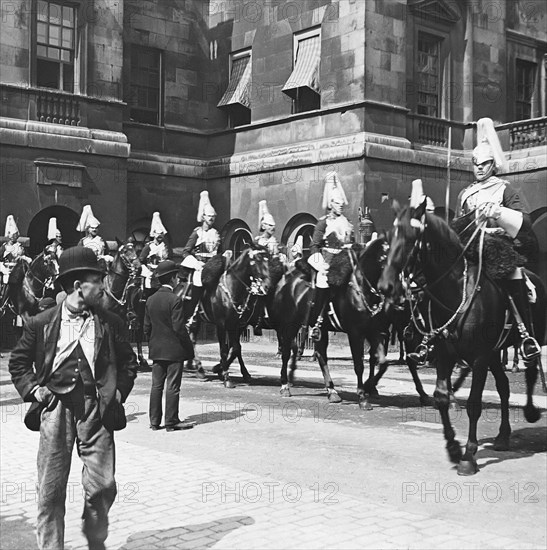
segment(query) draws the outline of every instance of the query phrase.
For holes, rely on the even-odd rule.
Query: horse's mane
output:
[[[447,244],[462,251],[463,246],[459,234],[447,224],[446,221],[436,214],[426,213],[426,220],[427,226],[433,229],[438,236],[438,241],[445,246]]]

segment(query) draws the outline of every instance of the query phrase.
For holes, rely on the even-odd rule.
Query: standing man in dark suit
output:
[[[40,431],[38,458],[38,507],[37,538],[39,549],[62,549],[64,545],[64,523],[66,492],[74,443],[84,464],[82,480],[85,496],[82,529],[91,550],[102,550],[108,533],[108,513],[116,497],[114,431],[125,428],[126,420],[122,405],[133,387],[136,371],[136,358],[129,343],[126,329],[120,318],[97,308],[103,293],[103,275],[94,252],[87,247],[73,247],[63,252],[59,260],[59,275],[56,283],[66,291],[66,298],[62,303],[31,318],[24,328],[22,336],[11,354],[9,369],[14,385],[24,401],[33,402],[25,419],[28,428]]]
[[[149,356],[153,361],[149,412],[151,429],[156,431],[160,428],[162,416],[162,401],[164,385],[166,392],[165,419],[166,432],[193,428],[195,424],[191,422],[182,422],[179,418],[179,397],[184,361],[193,359],[194,351],[192,343],[185,327],[182,301],[173,291],[178,281],[179,266],[170,260],[164,260],[157,266],[156,275],[161,285],[158,291],[147,300],[145,313],[144,332],[149,341]]]

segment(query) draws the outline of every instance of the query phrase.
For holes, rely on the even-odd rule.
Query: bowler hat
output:
[[[59,259],[59,273],[56,280],[56,283],[62,283],[62,281],[67,274],[82,271],[92,272],[104,275],[104,271],[100,268],[96,254],[89,248],[81,246],[77,246],[66,249],[61,255]]]
[[[174,273],[178,273],[180,266],[173,261],[169,260],[165,260],[160,262],[155,272],[156,277],[160,278],[162,276]]]

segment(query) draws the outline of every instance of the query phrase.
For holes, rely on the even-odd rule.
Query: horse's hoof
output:
[[[212,368],[212,372],[216,374],[219,374],[221,371],[221,366],[219,363]]]
[[[493,449],[496,451],[506,451],[510,450],[509,437],[501,436],[497,436],[494,442]]]
[[[331,391],[328,395],[328,401],[331,403],[338,403],[342,402],[342,400],[338,393],[335,391]]]
[[[457,474],[461,476],[468,476],[475,475],[479,470],[477,463],[474,460],[470,461],[466,461],[462,460],[458,463],[457,470]]]
[[[200,380],[207,380],[207,377],[205,372],[203,368],[201,366],[196,372],[196,378]]]
[[[359,401],[359,406],[361,410],[372,410],[373,408],[368,399],[364,399]]]
[[[202,363],[200,360],[196,359],[195,358],[192,362],[193,367],[197,370],[200,370],[202,367]]]
[[[449,409],[450,411],[454,411],[457,412],[461,411],[461,407],[456,399],[455,398],[450,400]]]
[[[530,423],[534,423],[538,421],[541,417],[541,413],[538,408],[533,405],[525,405],[523,411],[524,409],[524,414],[526,421]]]
[[[243,376],[243,382],[246,384],[251,384],[253,379],[252,378],[250,375],[246,375],[248,376]]]
[[[225,389],[226,388],[231,389],[235,388],[235,384],[229,379],[225,379],[224,382]]]
[[[454,440],[446,444],[446,448],[449,456],[450,461],[455,464],[459,464],[461,461],[463,455],[459,441]]]
[[[292,397],[292,395],[288,387],[286,387],[280,389],[280,393],[281,397],[286,398]]]

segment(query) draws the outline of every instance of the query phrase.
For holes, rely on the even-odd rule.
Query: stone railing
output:
[[[36,117],[39,121],[66,125],[79,126],[81,122],[79,96],[61,92],[40,89],[37,93],[36,102]]]
[[[452,137],[451,146],[455,149],[463,149],[463,139],[466,126],[465,123],[410,113],[407,116],[407,138],[413,143],[421,145],[427,145],[441,147],[448,147],[449,135],[449,127],[452,127]]]
[[[506,136],[510,151],[535,147],[543,145],[547,145],[547,117],[541,117],[539,118],[517,121],[496,126],[496,129],[501,138]]]

